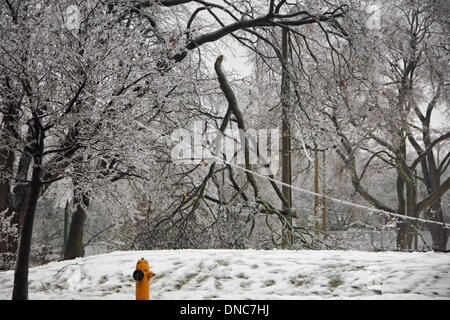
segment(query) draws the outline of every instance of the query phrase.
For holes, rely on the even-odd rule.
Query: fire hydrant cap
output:
[[[133,272],[133,278],[137,281],[141,281],[144,277],[145,275],[143,271],[138,269]]]

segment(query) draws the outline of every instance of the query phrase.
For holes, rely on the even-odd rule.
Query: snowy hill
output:
[[[150,283],[150,298],[158,300],[175,299],[359,299],[450,299],[450,255],[443,253],[419,253],[340,251],[299,251],[277,250],[266,251],[250,250],[158,250],[148,251],[116,252],[59,262],[50,263],[30,269],[29,299],[135,299],[135,284],[132,276],[137,260],[143,257],[149,261],[150,269],[157,275]],[[13,285],[13,271],[0,272],[0,299],[10,299]]]

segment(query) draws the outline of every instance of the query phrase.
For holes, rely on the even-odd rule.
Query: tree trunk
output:
[[[432,247],[434,251],[447,251],[447,245],[449,234],[449,230],[439,225],[434,224],[430,224],[429,228],[432,238]]]
[[[24,220],[20,232],[19,246],[14,277],[14,286],[12,298],[14,300],[28,300],[28,283],[29,261],[34,218],[38,199],[39,199],[41,187],[41,183],[40,179],[41,173],[40,160],[39,163],[34,165],[30,189],[25,203]]]
[[[411,248],[413,238],[416,233],[415,222],[412,222],[405,219],[405,220],[400,223],[400,226],[397,232],[397,248],[401,250],[410,250]],[[402,191],[404,185],[406,185],[406,203],[403,197],[399,199],[399,206],[403,203],[406,207],[406,216],[414,217],[415,218],[417,217],[416,202],[417,202],[416,195],[416,189],[415,184],[408,181],[409,182],[400,183],[402,186],[400,190],[398,189],[397,192]],[[399,180],[397,186],[399,188]]]
[[[62,251],[64,256],[67,248],[67,243],[69,231],[69,204],[70,206],[69,200],[67,200],[64,212],[64,222],[63,241],[63,249]]]
[[[432,243],[433,250],[440,251],[446,251],[447,244],[448,238],[448,229],[436,224],[430,224],[429,228],[432,238]],[[439,156],[439,150],[437,150],[438,157],[437,162],[435,162],[434,155],[432,151],[428,152],[427,156],[429,172],[430,184],[430,189],[434,191],[440,187],[440,183],[439,164],[440,161]],[[441,197],[437,197],[431,204],[430,207],[427,211],[427,218],[434,221],[438,221],[443,222],[444,218],[441,203]],[[430,144],[429,137],[425,141]]]
[[[407,210],[407,214],[408,216],[416,218],[417,217],[416,206],[417,199],[416,188],[415,184],[407,183],[406,188],[406,192],[407,200],[406,204]],[[413,238],[416,233],[416,227],[415,229],[416,222],[406,221],[404,222],[407,222],[406,231],[406,249],[410,250],[412,247],[412,242]]]
[[[0,212],[2,212],[6,210],[9,206],[10,187],[9,180],[5,178],[4,179],[0,179]],[[0,168],[2,172],[6,171],[0,162]],[[0,153],[0,160],[2,156]]]
[[[74,259],[75,258],[84,256],[83,247],[83,238],[84,226],[87,215],[85,209],[87,209],[89,205],[89,199],[86,193],[84,193],[80,196],[74,196],[74,203],[76,203],[76,209],[72,216],[71,222],[70,229],[67,241],[66,248],[64,255],[64,260]]]
[[[29,129],[33,131],[32,138],[34,141],[31,147],[32,152],[33,166],[31,180],[28,193],[24,203],[23,216],[20,226],[19,239],[14,279],[14,284],[12,300],[28,300],[28,283],[29,261],[34,220],[36,209],[42,186],[41,178],[42,172],[42,163],[44,150],[45,132],[38,116],[38,112],[33,113],[33,120],[29,125]]]
[[[447,245],[449,234],[449,230],[440,225],[436,224],[428,224],[428,228],[431,234],[432,240],[432,246],[433,250],[438,251],[447,251]],[[444,221],[442,208],[439,202],[433,204],[427,211],[426,218],[435,221]]]
[[[397,182],[396,187],[398,204],[397,213],[400,214],[404,215],[405,214],[406,204],[404,196],[404,187],[405,183],[399,173],[397,176]],[[404,249],[406,236],[406,224],[404,220],[402,220],[397,223],[397,232],[396,245],[397,249],[401,250]]]

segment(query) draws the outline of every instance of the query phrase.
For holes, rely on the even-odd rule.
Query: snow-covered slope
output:
[[[159,250],[149,251],[115,252],[67,261],[55,262],[30,269],[29,280],[29,299],[135,299],[135,284],[132,276],[137,260],[144,258],[149,261],[150,268],[156,275],[150,285],[150,299],[157,299],[419,299],[450,299],[450,254],[430,252],[426,253],[372,252],[350,251],[299,251],[277,250],[266,251],[250,250]],[[0,299],[10,299],[13,285],[13,271],[0,272]]]

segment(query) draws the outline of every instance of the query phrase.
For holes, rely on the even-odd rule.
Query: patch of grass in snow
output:
[[[361,270],[365,269],[365,266],[353,266],[351,270],[352,271]]]
[[[182,279],[178,280],[178,281],[175,285],[175,289],[178,290],[179,290],[185,285],[188,283],[199,274],[197,273],[189,273]]]
[[[203,275],[201,276],[196,279],[197,285],[197,287],[201,286],[202,283],[207,279],[208,279],[208,276],[207,275]]]
[[[175,284],[174,287],[176,290],[180,290],[183,286],[184,284],[179,282]],[[168,291],[170,291],[169,289]]]
[[[216,279],[215,282],[215,287],[218,291],[219,290],[223,289],[223,287],[219,280]]]
[[[334,289],[343,284],[343,281],[339,275],[338,275],[331,277],[328,284],[329,284],[330,289]]]
[[[272,286],[275,285],[276,281],[275,283],[275,280],[272,279],[268,280],[264,281],[264,282],[263,286],[266,287]]]
[[[382,291],[378,289],[374,289],[371,291],[378,295],[382,295]]]
[[[346,263],[340,263],[336,264],[327,264],[321,265],[321,268],[331,269],[335,269],[340,268],[351,266],[350,264]]]
[[[412,291],[408,289],[404,289],[403,288],[402,293],[406,294],[411,292]]]
[[[245,275],[244,272],[241,272],[237,274],[236,277],[242,279],[248,279],[248,276]]]
[[[103,275],[98,281],[98,285],[100,285],[106,283],[108,281],[108,277],[107,275]]]
[[[217,280],[228,280],[232,279],[232,277],[228,275],[216,275],[214,278]]]
[[[113,286],[111,289],[111,291],[116,291],[114,292],[119,293],[121,291],[122,287],[123,286],[118,285],[117,286]]]
[[[285,271],[282,269],[274,269],[270,271],[272,274],[277,274],[282,273]]]
[[[135,282],[135,281],[132,276],[132,274],[128,274],[120,273],[118,277],[120,281],[121,282],[126,284],[123,285],[130,286]]]
[[[215,261],[219,266],[229,266],[229,262],[225,260],[221,259],[219,259]]]
[[[41,291],[45,292],[58,289],[59,290],[64,290],[65,288],[62,284],[58,283],[54,283],[48,282],[45,283],[41,282],[40,292]]]
[[[64,290],[66,288],[62,285],[57,283],[55,284],[54,285],[53,283],[52,288],[60,290]]]
[[[304,284],[308,283],[308,281],[304,279],[290,279],[290,283],[297,287],[303,286]]]
[[[305,275],[300,274],[295,278],[291,278],[290,281],[291,284],[297,287],[303,286],[305,284],[309,283],[309,281]]]

